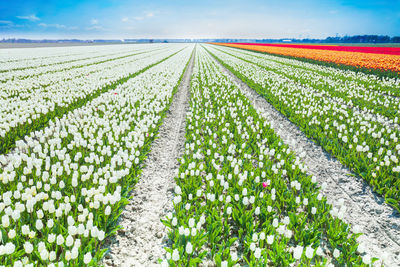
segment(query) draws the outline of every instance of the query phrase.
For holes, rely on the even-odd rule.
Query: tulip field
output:
[[[382,70],[385,74],[386,77],[390,71],[396,77],[400,71],[400,47],[362,47],[346,46],[324,45],[303,45],[281,44],[238,43],[236,44],[227,43],[221,45],[246,49],[256,51],[285,56],[291,58],[310,60],[330,66],[349,67],[356,70],[361,69],[365,71],[379,74]]]
[[[3,136],[9,140],[17,140],[12,153],[0,155],[1,169],[0,179],[2,183],[0,209],[1,224],[0,233],[0,266],[64,266],[68,265],[81,266],[98,261],[104,253],[100,246],[103,240],[117,229],[116,221],[127,196],[138,177],[140,164],[144,157],[167,109],[185,66],[191,54],[190,47],[183,45],[164,46],[161,51],[152,46],[141,48],[141,54],[112,60],[103,67],[101,62],[84,68],[75,74],[77,68],[61,73],[50,71],[36,78],[40,87],[29,83],[30,75],[20,80],[16,78],[6,83],[14,82],[21,87],[12,87],[4,92],[2,99],[2,118]],[[31,132],[20,139],[14,128],[19,124],[10,125],[10,120],[19,122],[21,130]],[[43,122],[49,124],[37,130]],[[45,76],[56,76],[53,80]],[[130,51],[135,55],[139,51]],[[63,113],[58,113],[58,106]],[[26,96],[32,94],[32,99]]]
[[[255,266],[273,265],[288,266],[295,261],[322,266],[327,264],[327,258],[333,257],[336,264],[344,264],[350,262],[356,265],[362,265],[362,257],[356,253],[357,245],[354,234],[350,233],[350,228],[337,218],[338,214],[329,215],[330,207],[319,193],[313,178],[306,175],[301,164],[269,126],[268,122],[263,120],[231,81],[223,75],[211,56],[202,48],[197,54],[195,69],[192,81],[192,96],[188,118],[185,153],[181,160],[180,171],[176,180],[175,214],[169,216],[165,223],[171,228],[170,235],[173,244],[167,255],[170,264],[178,266],[188,266],[200,262],[205,255],[212,257],[218,266],[232,266],[236,264]]]
[[[188,100],[181,114],[185,129],[178,160],[171,158],[177,167],[170,186],[171,196],[164,196],[174,207],[158,219],[165,227],[164,256],[145,262],[142,266],[322,266],[395,266],[399,255],[371,254],[365,244],[358,240],[365,232],[358,226],[344,221],[348,208],[341,199],[334,206],[322,192],[328,190],[326,182],[311,174],[300,156],[287,145],[272,126],[276,122],[258,111],[241,88],[226,72],[231,73],[268,102],[311,140],[335,158],[356,177],[360,177],[377,195],[383,198],[395,218],[400,221],[400,77],[385,77],[251,51],[239,46],[208,44],[127,44],[123,45],[10,49],[7,53],[0,51],[0,266],[102,266],[111,249],[107,244],[115,236],[121,234],[121,215],[134,196],[130,194],[142,178],[141,174],[149,160],[158,160],[149,156],[159,137],[164,135],[161,126],[166,122],[178,91],[187,89]],[[397,70],[400,56],[394,51],[378,59],[391,70]],[[191,75],[187,85],[184,78],[187,73]],[[338,48],[329,50],[333,53],[343,52]],[[357,57],[356,65],[366,61]]]
[[[337,157],[340,161],[366,180],[376,191],[385,196],[387,202],[400,211],[400,165],[399,161],[400,149],[400,133],[399,118],[400,114],[399,79],[388,79],[381,83],[368,76],[360,73],[342,72],[336,70],[290,60],[274,58],[268,61],[270,56],[244,53],[234,49],[222,50],[213,46],[210,51],[239,77],[244,80],[271,103],[290,120],[300,127],[306,135],[315,140],[328,151]]]

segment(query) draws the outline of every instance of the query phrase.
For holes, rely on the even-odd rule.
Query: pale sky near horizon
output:
[[[134,38],[322,38],[338,35],[374,34],[396,36],[400,36],[400,0],[388,1],[357,0],[353,1],[347,0],[307,0],[303,1],[287,0],[249,0],[245,1],[233,0],[178,1],[168,0],[147,1],[125,0],[66,0],[62,1],[50,0],[16,0],[10,1],[0,0],[0,38],[30,38],[34,39],[51,38],[57,39],[64,38],[94,39],[101,38],[109,39]]]

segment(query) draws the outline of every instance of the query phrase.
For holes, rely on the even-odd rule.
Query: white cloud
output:
[[[0,25],[9,25],[13,24],[12,21],[0,20]]]
[[[20,25],[16,25],[11,21],[4,20],[0,20],[0,29],[6,29],[20,27]]]
[[[155,13],[153,12],[146,12],[145,15],[146,17],[151,18],[149,17],[154,17],[155,15]]]
[[[25,16],[16,16],[17,18],[25,20],[34,21],[38,21],[41,19],[36,16],[37,15],[32,14],[31,15]]]
[[[65,25],[61,24],[53,24],[39,23],[38,26],[46,28],[51,28],[62,29],[75,30],[79,28],[76,26],[71,26],[69,27]]]
[[[157,11],[147,11],[145,12],[144,12],[142,16],[137,16],[133,18],[133,19],[137,21],[141,21],[148,18],[152,18],[156,16],[159,12]],[[123,22],[127,22],[129,20],[122,20]]]
[[[97,25],[95,25],[93,26],[85,28],[88,30],[105,30],[105,28],[101,26]]]
[[[44,27],[46,27],[44,28],[51,27],[59,29],[63,29],[68,28],[64,25],[60,24],[53,24],[39,23],[38,26]]]
[[[129,18],[128,17],[124,17],[120,20],[123,22],[128,22],[129,20]]]
[[[100,22],[96,19],[93,19],[90,21],[91,25],[96,25]]]

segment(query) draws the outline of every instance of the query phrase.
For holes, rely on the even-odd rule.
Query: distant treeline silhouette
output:
[[[304,39],[296,39],[292,38],[275,40],[277,39],[267,39],[257,40],[257,42],[276,42],[289,41],[293,42],[316,43],[400,43],[400,36],[396,36],[392,37],[385,35],[355,35],[353,36],[344,36],[328,37],[324,39],[312,39],[308,38]]]

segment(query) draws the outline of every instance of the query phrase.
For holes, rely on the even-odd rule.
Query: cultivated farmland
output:
[[[400,79],[398,75],[400,57],[396,51],[385,55],[355,47],[345,58],[332,53],[344,53],[338,47],[324,53],[305,48],[265,46],[198,44],[127,44],[123,45],[5,49],[0,54],[0,266],[260,266],[397,266],[400,261]],[[335,65],[324,65],[310,60],[325,60],[328,56]],[[364,70],[372,66],[380,72]],[[294,58],[303,56],[307,61]]]

